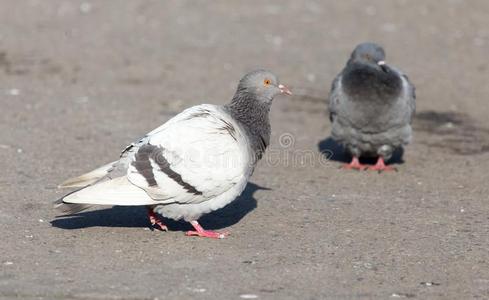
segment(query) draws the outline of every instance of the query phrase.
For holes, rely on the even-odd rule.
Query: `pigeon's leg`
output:
[[[207,230],[204,230],[201,226],[197,221],[192,221],[190,222],[195,229],[195,231],[189,231],[185,234],[188,236],[195,236],[211,238],[220,239],[225,238],[228,234],[229,236],[229,232],[219,232]]]
[[[395,167],[389,166],[386,165],[382,156],[379,156],[377,163],[373,166],[369,166],[368,169],[368,170],[372,170],[377,171],[380,173],[384,171],[397,171],[397,169]]]
[[[348,164],[343,165],[342,168],[345,169],[349,169],[364,170],[368,167],[367,166],[363,165],[359,162],[359,158],[355,156],[353,156],[352,161]]]
[[[162,222],[154,212],[152,207],[148,206],[146,206],[149,220],[152,226],[153,227],[162,231],[168,231],[168,229],[166,225],[162,223]]]

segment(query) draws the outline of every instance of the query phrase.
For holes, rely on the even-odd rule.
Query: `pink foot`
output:
[[[347,169],[352,170],[350,169],[360,170],[364,170],[368,167],[366,166],[361,164],[359,161],[358,157],[353,157],[351,162],[349,163],[351,164],[346,164],[342,166],[343,169]]]
[[[191,221],[192,226],[197,230],[193,231],[190,231],[186,232],[186,236],[194,236],[205,237],[209,238],[222,239],[229,235],[231,233],[227,232],[219,232],[207,230],[204,230],[201,226],[197,221]]]
[[[388,166],[385,164],[383,157],[379,157],[377,162],[376,165],[368,167],[368,170],[372,170],[377,171],[380,173],[384,171],[396,171],[398,170],[394,167]]]
[[[148,217],[150,222],[152,226],[153,227],[159,230],[164,231],[168,231],[168,229],[166,225],[162,223],[154,212],[152,208],[148,207],[147,206]]]

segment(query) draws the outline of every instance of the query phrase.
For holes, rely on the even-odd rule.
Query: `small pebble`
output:
[[[450,129],[454,128],[454,124],[452,122],[448,122],[445,124],[445,128],[446,127]]]
[[[80,10],[81,12],[87,14],[85,13],[89,13],[92,9],[92,7],[91,3],[85,2],[83,2],[80,6]]]
[[[244,260],[246,261],[242,261],[242,263],[247,264],[254,264],[255,262],[251,260]]]
[[[258,297],[258,295],[252,294],[244,294],[240,295],[240,298],[245,299],[257,299]]]
[[[13,88],[15,89],[10,89],[8,92],[9,95],[16,96],[20,95],[20,90],[18,89]]]

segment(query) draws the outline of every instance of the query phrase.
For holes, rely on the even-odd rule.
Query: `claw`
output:
[[[147,206],[148,216],[149,220],[152,226],[152,228],[155,228],[162,231],[168,231],[168,229],[166,225],[160,220],[154,212],[152,208],[148,207]]]
[[[361,164],[359,161],[358,157],[353,157],[351,162],[348,164],[343,165],[341,168],[346,169],[353,170],[351,169],[358,170],[364,170],[368,167],[366,166]]]
[[[208,230],[204,230],[201,226],[197,221],[191,221],[192,226],[197,230],[193,231],[188,231],[186,232],[186,236],[195,236],[211,238],[218,239],[222,239],[226,237],[231,233],[227,232],[219,232]]]
[[[383,158],[381,157],[379,157],[377,162],[376,165],[373,166],[369,166],[367,169],[369,170],[378,171],[378,173],[381,173],[385,171],[398,171],[397,168],[391,166],[387,166],[385,163]]]

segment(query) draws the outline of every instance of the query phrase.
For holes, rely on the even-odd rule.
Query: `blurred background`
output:
[[[247,298],[361,298],[384,299],[391,297],[457,299],[489,296],[487,176],[489,144],[489,84],[489,1],[444,0],[440,1],[402,0],[300,1],[80,1],[4,0],[0,2],[0,102],[3,114],[0,120],[0,159],[3,171],[0,177],[0,297],[47,297],[163,299],[163,295],[221,299]],[[225,241],[206,241],[184,238],[180,231],[164,234],[145,231],[144,210],[108,210],[96,216],[86,215],[74,223],[48,223],[56,216],[49,203],[62,194],[55,189],[59,182],[114,159],[125,146],[189,106],[202,103],[224,104],[230,100],[243,73],[256,68],[270,68],[295,93],[294,97],[277,99],[272,110],[273,149],[279,147],[277,138],[285,132],[294,135],[293,149],[319,151],[330,130],[325,104],[332,80],[345,64],[355,45],[367,41],[377,42],[386,48],[387,62],[403,70],[416,86],[418,94],[414,141],[407,149],[399,173],[380,176],[337,171],[338,162],[310,167],[260,165],[252,180],[269,191],[252,186],[241,200],[249,203],[244,212],[238,204],[231,210],[207,219],[221,227],[232,226],[233,237]]]
[[[75,127],[77,131],[69,134],[81,137],[91,130],[127,134],[127,142],[184,108],[197,103],[224,103],[232,96],[238,80],[245,72],[258,67],[270,68],[299,95],[312,96],[325,101],[332,79],[341,69],[355,45],[364,41],[374,41],[386,47],[388,62],[404,70],[417,86],[419,110],[470,112],[473,117],[484,120],[488,112],[485,97],[489,91],[487,83],[489,35],[487,15],[488,9],[485,1],[347,1],[340,3],[324,1],[287,2],[261,1],[232,2],[178,1],[132,1],[125,3],[114,1],[30,1],[2,1],[0,12],[4,27],[0,36],[0,78],[3,89],[1,101],[8,114],[1,125],[6,144],[14,143],[16,137],[36,130],[40,141],[44,135],[63,137],[67,126]],[[100,118],[96,112],[102,109],[104,117]],[[24,125],[12,128],[18,121]],[[140,122],[142,118],[149,119],[147,123]],[[124,127],[123,120],[132,126]]]

